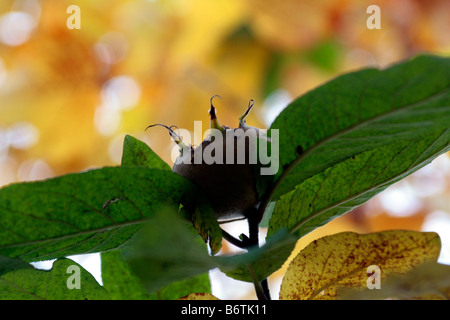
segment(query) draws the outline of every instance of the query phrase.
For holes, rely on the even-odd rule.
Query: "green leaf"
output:
[[[162,288],[156,292],[154,292],[149,296],[153,300],[176,300],[181,298],[194,292],[198,292],[211,293],[211,284],[208,272],[183,280],[174,282],[167,286]]]
[[[219,225],[214,211],[204,197],[204,201],[198,202],[195,209],[191,210],[190,218],[192,221],[195,228],[199,233],[202,237],[204,241],[209,243],[210,248],[213,255],[219,252],[222,246],[222,230]]]
[[[305,235],[316,228],[362,204],[391,185],[427,164],[434,158],[450,149],[450,130],[439,130],[419,140],[403,140],[362,153],[335,165],[297,185],[294,190],[280,198],[277,202],[269,224],[268,237],[281,228],[287,228],[301,236]]]
[[[428,56],[420,56],[414,59],[383,70],[368,69],[341,76],[299,98],[286,108],[274,122],[271,129],[280,129],[280,164],[283,169],[271,190],[266,196],[266,201],[278,199],[269,224],[268,237],[284,226],[301,236],[360,205],[399,180],[414,172],[450,149],[450,96],[449,91],[450,77],[448,71],[450,59]]]
[[[170,166],[159,157],[148,145],[141,141],[129,135],[126,135],[124,140],[122,157],[122,161],[121,165],[127,167],[145,167],[158,169],[165,170],[171,170]]]
[[[252,281],[250,273],[244,271],[247,265],[256,266],[256,276],[261,279],[282,264],[286,257],[278,253],[283,246],[293,246],[296,239],[286,232],[273,237],[274,241],[266,244],[260,248],[251,250],[247,253],[231,256],[210,256],[207,252],[201,238],[195,233],[188,220],[182,219],[180,215],[169,210],[153,217],[149,223],[140,230],[135,239],[134,245],[124,249],[124,256],[134,274],[140,278],[145,288],[150,292],[154,292],[171,283],[202,274],[213,268],[219,268],[225,272],[229,272],[237,277],[246,281]],[[284,254],[289,250],[284,249]]]
[[[109,299],[109,294],[103,287],[98,284],[93,276],[79,265],[70,259],[60,259],[55,261],[51,270],[38,270],[29,264],[19,259],[0,256],[0,299],[15,300],[36,299],[59,300],[104,300]],[[79,274],[79,282],[76,278]],[[79,283],[79,289],[77,288]]]
[[[104,288],[109,292],[111,299],[118,300],[145,300],[150,298],[148,293],[143,286],[138,278],[130,270],[127,262],[122,259],[121,250],[111,250],[113,251],[101,252],[101,275]]]
[[[340,76],[292,102],[274,121],[269,131],[269,136],[274,128],[279,130],[280,168],[275,185],[270,196],[274,200],[291,191],[298,185],[317,174],[324,173],[327,168],[361,153],[378,148],[391,143],[402,143],[413,140],[420,144],[430,136],[449,128],[450,118],[449,90],[450,78],[450,58],[423,55],[383,70],[367,69]]]
[[[128,264],[123,257],[120,249],[101,253],[102,264],[101,265],[103,286],[107,289],[112,299],[117,300],[174,300],[187,295],[193,292],[204,292],[211,293],[211,287],[208,272],[192,278],[172,283],[154,293],[149,293],[142,284],[140,280],[130,269]]]
[[[275,200],[274,202],[269,202],[266,208],[263,216],[259,225],[260,228],[267,228],[269,227],[269,223],[274,209],[276,205],[276,204]]]
[[[169,205],[178,208],[183,199],[192,197],[192,185],[185,179],[169,171],[156,169],[116,167],[93,170],[78,174],[71,174],[44,181],[14,184],[0,190],[0,254],[11,257],[19,257],[26,261],[36,261],[57,258],[75,254],[98,252],[113,249],[125,244],[147,219],[159,211],[162,205]]]
[[[155,215],[136,235],[133,245],[123,250],[123,255],[125,259],[129,264],[132,271],[135,275],[139,277],[142,283],[148,292],[154,292],[173,282],[182,280],[205,273],[210,269],[215,267],[213,257],[209,256],[203,242],[189,220],[183,218],[174,210],[165,210],[159,214]]]

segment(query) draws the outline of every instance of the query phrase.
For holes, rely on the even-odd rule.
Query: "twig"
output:
[[[248,247],[248,243],[245,241],[240,240],[234,237],[226,231],[222,229],[222,235],[224,239],[225,239],[232,244],[242,249],[246,249]]]
[[[252,277],[253,282],[255,289],[256,294],[258,299],[261,300],[268,300],[261,285],[261,284],[257,278],[256,273],[252,265],[251,264],[247,264],[246,266],[249,271],[249,272]]]
[[[222,229],[222,237],[232,244],[242,249],[246,249],[247,250],[251,247],[259,247],[259,225],[260,219],[257,213],[256,207],[252,212],[249,213],[247,218],[249,230],[249,236],[242,234],[241,236],[241,240],[234,237],[226,231]],[[267,278],[261,281],[260,282],[253,267],[249,264],[246,264],[247,268],[251,275],[255,289],[256,294],[259,300],[270,300],[270,295]]]

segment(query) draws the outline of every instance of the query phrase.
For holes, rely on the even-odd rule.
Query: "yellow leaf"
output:
[[[440,252],[441,243],[438,234],[396,230],[367,234],[363,235],[351,232],[346,232],[324,237],[314,241],[299,253],[290,264],[281,284],[280,295],[280,300],[327,299],[337,299],[337,287],[366,287],[372,272],[367,270],[369,266],[378,266],[380,273],[380,281],[390,274],[404,274],[416,266],[425,262],[436,261]]]
[[[413,269],[405,275],[393,275],[388,277],[381,285],[381,290],[370,290],[366,288],[362,290],[356,289],[342,288],[339,292],[340,299],[353,300],[359,299],[363,300],[372,299],[385,299],[389,298],[393,299],[436,300],[449,299],[450,281],[450,266],[441,264],[434,262],[429,262],[421,265]]]
[[[192,293],[184,297],[177,299],[180,300],[219,300],[218,298],[213,295],[209,293]]]

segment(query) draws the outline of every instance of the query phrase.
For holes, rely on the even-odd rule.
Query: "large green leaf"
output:
[[[170,210],[168,211],[155,216],[137,233],[134,244],[124,249],[124,256],[134,274],[140,278],[144,286],[149,292],[153,292],[173,282],[178,281],[202,274],[213,268],[219,268],[223,271],[229,273],[239,279],[251,282],[254,276],[261,280],[280,267],[293,247],[296,239],[286,231],[276,235],[270,241],[260,248],[251,248],[248,253],[231,256],[209,256],[201,240],[191,227],[189,222]],[[253,267],[253,276],[246,267]]]
[[[123,258],[121,250],[114,250],[101,253],[102,261],[101,269],[103,285],[108,291],[112,299],[119,300],[145,300],[149,299],[154,300],[175,300],[194,292],[211,292],[211,287],[208,272],[185,280],[174,282],[165,287],[158,290],[157,292],[149,293],[142,284],[139,278],[130,270],[129,265]]]
[[[93,170],[78,174],[71,174],[44,181],[14,184],[0,190],[0,254],[12,257],[19,257],[27,261],[33,261],[57,258],[69,255],[104,251],[122,246],[140,228],[140,224],[160,209],[161,205],[171,205],[177,208],[184,198],[192,197],[192,185],[185,179],[169,171],[156,169],[115,167]]]
[[[343,75],[331,81],[295,100],[276,118],[269,129],[279,129],[280,167],[276,185],[269,196],[274,200],[291,191],[298,185],[314,175],[324,173],[326,169],[353,156],[392,143],[401,143],[414,140],[418,143],[429,136],[448,128],[450,123],[450,95],[449,91],[450,77],[450,58],[423,55],[383,70],[367,69]]]
[[[60,259],[54,262],[51,270],[38,270],[29,264],[19,259],[0,256],[0,299],[15,300],[35,299],[58,300],[102,300],[109,299],[109,294],[103,287],[98,284],[93,276],[79,265],[70,259]]]
[[[335,165],[301,183],[291,192],[281,197],[277,202],[269,224],[269,236],[281,228],[287,228],[301,236],[302,236],[342,214],[349,211],[365,202],[394,183],[427,164],[434,158],[450,149],[450,129],[438,130],[432,134],[417,140],[401,140],[397,143],[391,144],[362,153]]]
[[[149,292],[154,292],[173,282],[178,281],[202,274],[215,267],[213,259],[208,253],[201,238],[198,235],[189,220],[183,218],[174,210],[167,210],[156,215],[137,233],[133,245],[124,249],[123,253],[125,259],[129,264],[133,273],[140,278],[143,285]]]
[[[434,158],[450,149],[450,128],[449,59],[429,56],[421,56],[382,71],[369,69],[344,75],[314,90],[290,104],[274,122],[271,129],[280,129],[280,163],[282,169],[272,190],[266,196],[266,200],[278,199],[269,224],[269,236],[284,226],[303,235],[363,203],[389,186],[427,164]]]

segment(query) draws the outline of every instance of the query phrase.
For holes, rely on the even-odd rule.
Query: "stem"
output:
[[[242,249],[248,250],[249,247],[259,246],[259,224],[260,220],[256,213],[258,212],[256,208],[250,212],[247,219],[249,228],[249,236],[242,235],[242,240],[237,239],[231,235],[226,231],[222,229],[222,237],[232,244]],[[267,278],[259,282],[255,271],[252,265],[248,263],[247,268],[252,278],[255,289],[256,295],[259,300],[270,300],[270,295]]]
[[[259,226],[260,218],[256,215],[257,211],[256,209],[248,216],[249,234],[249,246],[259,246]],[[256,274],[251,266],[246,266],[251,268],[252,270],[248,269],[252,275],[256,293],[259,300],[270,300],[270,295],[269,291],[267,278],[259,282],[257,278],[256,279]]]
[[[225,239],[232,244],[242,249],[246,249],[248,247],[248,243],[244,241],[238,239],[234,237],[230,234],[224,230],[222,228],[222,235],[224,239]]]
[[[260,300],[268,300],[268,299],[265,294],[261,284],[258,280],[256,274],[255,270],[253,268],[249,263],[247,266],[247,268],[252,277],[255,290],[257,297]]]
[[[270,291],[268,286],[268,282],[267,278],[262,281],[261,280],[261,285],[263,289],[265,296],[268,299],[266,300],[271,300]]]

